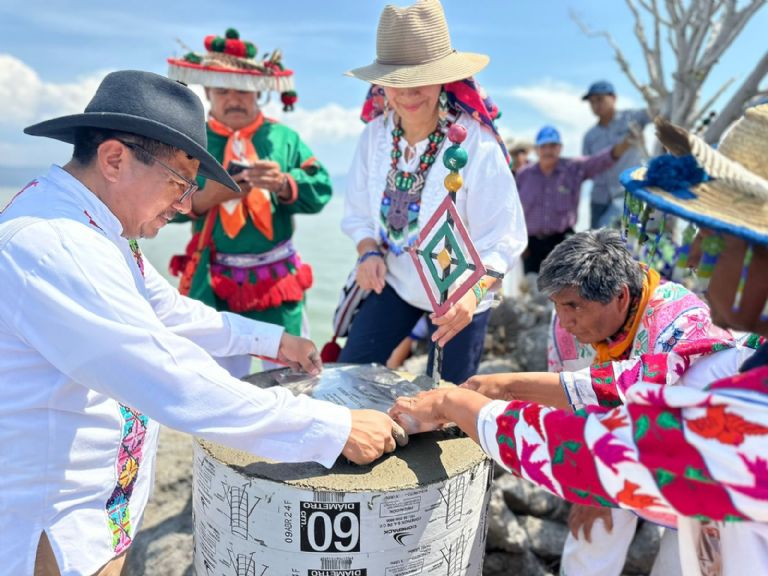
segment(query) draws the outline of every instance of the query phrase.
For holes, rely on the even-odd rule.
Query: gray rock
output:
[[[514,514],[507,508],[502,491],[494,485],[491,489],[487,521],[488,531],[487,535],[486,548],[493,550],[501,550],[515,554],[519,554],[525,551],[529,546],[527,534],[520,525]]]
[[[557,522],[550,520],[537,518],[533,516],[524,516],[517,518],[527,533],[531,544],[531,550],[538,556],[546,560],[553,560],[559,558],[561,555],[568,531],[567,527]]]
[[[501,358],[489,358],[481,361],[478,367],[478,374],[491,374],[509,372],[516,372],[520,371],[520,365],[512,360]]]
[[[534,327],[523,330],[517,335],[516,342],[517,357],[523,369],[530,372],[537,371],[547,371],[547,350],[548,328],[548,324],[541,324]]]
[[[561,505],[562,499],[527,481],[511,474],[505,474],[495,479],[495,485],[500,488],[504,495],[505,502],[511,511],[517,514],[530,515],[541,517],[550,515]]]
[[[407,359],[404,363],[402,369],[412,374],[426,374],[427,368],[427,363],[428,357],[425,353],[424,355],[413,356]]]
[[[649,522],[642,522],[630,546],[625,564],[624,571],[631,574],[648,574],[651,570],[659,549],[660,545],[662,530],[659,526]]]
[[[483,576],[549,576],[549,572],[544,568],[540,562],[532,552],[527,551],[522,554],[515,555],[498,552],[492,552],[486,555],[485,561],[483,567]]]

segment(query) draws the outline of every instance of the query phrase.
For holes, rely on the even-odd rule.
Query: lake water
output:
[[[321,213],[313,215],[297,215],[296,220],[296,232],[294,240],[303,260],[311,264],[314,272],[314,285],[307,295],[307,312],[310,320],[311,336],[320,348],[332,335],[331,321],[341,289],[355,261],[356,252],[352,241],[341,232],[340,223],[343,211],[343,182],[336,182],[336,194]],[[172,255],[183,252],[191,234],[189,224],[171,224],[162,229],[156,239],[141,241],[142,250],[155,267],[175,285],[178,279],[168,276],[167,265]],[[589,194],[584,193],[581,200],[577,230],[585,229],[588,222]],[[4,206],[19,188],[0,187],[0,207]],[[512,293],[514,289],[516,275],[512,275],[505,282],[505,293]]]
[[[311,264],[314,272],[314,286],[307,294],[307,312],[309,317],[312,337],[320,346],[332,336],[331,320],[341,288],[355,261],[355,249],[353,243],[340,231],[340,222],[343,211],[343,198],[338,193],[321,213],[313,215],[297,215],[296,220],[296,232],[294,240],[303,260]],[[171,224],[163,228],[155,239],[140,241],[145,256],[176,286],[177,279],[168,275],[167,265],[172,255],[183,252],[191,234],[189,224]],[[0,187],[0,209],[17,193],[19,188]]]

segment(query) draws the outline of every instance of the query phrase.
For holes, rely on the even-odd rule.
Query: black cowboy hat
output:
[[[45,136],[73,144],[77,128],[86,127],[107,129],[131,133],[155,140],[182,150],[191,157],[200,161],[199,175],[213,180],[235,191],[241,190],[221,165],[207,150],[207,141],[205,116],[202,102],[186,85],[159,75],[147,72],[126,70],[110,73],[103,80],[83,113],[60,117],[38,123],[24,129],[24,133],[35,136]]]

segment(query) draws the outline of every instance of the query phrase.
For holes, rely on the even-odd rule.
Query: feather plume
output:
[[[656,128],[656,135],[661,142],[669,151],[672,154],[679,157],[691,154],[691,145],[687,131],[675,125],[660,117],[656,117],[654,121]]]

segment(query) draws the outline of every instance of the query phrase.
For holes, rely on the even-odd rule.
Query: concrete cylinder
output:
[[[366,467],[339,461],[331,471],[313,463],[295,464],[274,463],[206,441],[195,441],[193,503],[195,539],[194,566],[199,576],[481,576],[485,544],[485,518],[493,465],[472,440],[440,432],[412,436],[410,444]]]

